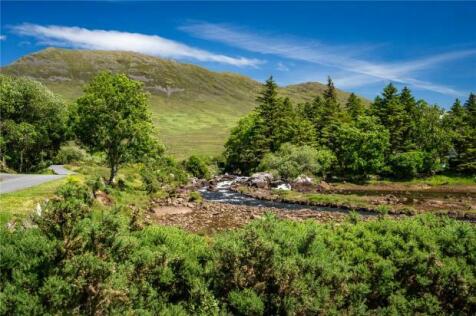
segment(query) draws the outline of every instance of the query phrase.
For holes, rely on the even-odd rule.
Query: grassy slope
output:
[[[129,52],[97,51],[83,51],[49,48],[34,54],[29,55],[2,69],[2,72],[14,75],[26,75],[44,82],[51,90],[61,95],[68,101],[72,101],[82,94],[82,86],[96,73],[102,70],[125,73],[135,79],[143,81],[147,90],[151,92],[151,108],[162,139],[171,152],[182,158],[194,153],[213,155],[220,153],[230,130],[236,123],[238,119],[254,108],[256,95],[260,88],[260,83],[249,78],[237,74],[212,72],[197,66]],[[310,100],[324,90],[324,85],[317,83],[306,83],[280,88],[282,95],[290,97],[295,103]],[[184,89],[167,96],[160,88],[170,87]],[[347,97],[347,93],[339,92],[339,96],[343,101]]]

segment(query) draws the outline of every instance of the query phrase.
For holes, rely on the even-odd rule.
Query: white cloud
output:
[[[383,81],[390,81],[410,85],[414,87],[449,95],[458,96],[465,94],[452,88],[419,80],[413,77],[416,71],[430,68],[438,64],[470,56],[476,55],[476,49],[471,49],[445,53],[411,61],[388,63],[373,62],[360,58],[356,58],[349,54],[362,51],[362,48],[342,47],[325,45],[316,41],[273,36],[271,35],[265,36],[252,33],[225,25],[205,23],[196,23],[183,26],[180,29],[200,38],[217,41],[235,47],[258,53],[275,55],[289,59],[293,59],[336,68],[348,72],[346,76],[337,79],[336,84],[340,83],[347,87],[357,87]]]
[[[216,54],[208,51],[196,48],[171,40],[155,35],[149,35],[107,30],[98,30],[75,27],[56,26],[54,25],[44,26],[33,24],[21,24],[11,28],[16,33],[22,35],[35,37],[41,44],[86,49],[115,50],[131,51],[169,58],[198,60],[204,62],[214,62],[236,66],[248,66],[255,67],[263,62],[259,60],[240,57],[232,57],[220,54]]]
[[[279,62],[277,63],[277,67],[276,69],[280,71],[285,71],[285,72],[290,70],[288,66],[285,64],[281,62]]]
[[[2,41],[6,40],[6,36],[4,35],[0,35],[0,41]]]

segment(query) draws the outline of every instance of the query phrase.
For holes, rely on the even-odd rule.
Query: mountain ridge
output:
[[[101,71],[121,72],[136,80],[142,81],[146,90],[151,94],[151,109],[154,121],[159,127],[161,139],[172,152],[181,158],[191,154],[220,153],[230,130],[240,118],[250,112],[256,105],[255,100],[262,83],[240,74],[231,72],[216,72],[197,65],[156,57],[134,52],[116,51],[78,50],[50,47],[25,56],[0,69],[2,73],[17,76],[28,76],[40,81],[54,92],[60,95],[67,101],[71,102],[82,94],[82,87],[92,76]],[[279,91],[281,96],[290,98],[295,104],[311,100],[324,91],[326,85],[315,82],[307,82],[280,87]],[[338,97],[343,103],[350,93],[338,90]]]

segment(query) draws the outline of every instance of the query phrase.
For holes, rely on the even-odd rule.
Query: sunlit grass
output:
[[[67,181],[67,177],[62,179],[50,181],[37,186],[14,192],[2,194],[0,196],[0,224],[3,225],[10,220],[23,218],[35,209],[36,205],[41,202],[45,201],[45,200],[54,196],[54,192],[63,184]]]

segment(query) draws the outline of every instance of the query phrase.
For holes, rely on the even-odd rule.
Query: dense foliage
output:
[[[475,173],[476,149],[476,97],[472,93],[463,107],[458,100],[451,110],[447,112],[422,100],[415,100],[407,86],[399,92],[392,84],[387,85],[382,92],[370,106],[366,106],[355,94],[351,94],[345,104],[340,104],[333,82],[329,79],[327,89],[322,96],[318,96],[311,102],[293,106],[289,99],[283,99],[278,96],[275,83],[271,77],[265,84],[257,100],[258,104],[254,112],[240,121],[225,145],[225,156],[227,169],[234,172],[248,173],[266,166],[271,170],[276,169],[275,164],[269,163],[273,153],[279,156],[278,150],[283,143],[311,146],[319,151],[328,150],[337,158],[331,169],[331,175],[347,178],[361,177],[365,178],[372,174],[402,178],[409,178],[426,174],[433,174],[444,170]],[[292,164],[288,163],[289,169],[286,173],[293,174],[298,168]]]
[[[202,179],[208,179],[212,176],[212,171],[210,170],[209,163],[208,159],[194,155],[193,155],[188,158],[188,159],[184,161],[184,166],[185,170],[193,176]]]
[[[444,218],[424,216],[396,221],[383,218],[372,222],[360,222],[357,218],[340,225],[284,221],[269,217],[254,222],[245,228],[215,236],[213,240],[168,227],[145,225],[137,214],[129,217],[119,210],[98,215],[91,211],[92,198],[89,189],[75,183],[68,183],[43,208],[41,214],[33,217],[33,225],[0,228],[0,314],[7,315],[79,314],[204,315],[228,314],[245,315],[372,314],[410,315],[415,314],[441,314],[468,315],[476,313],[476,228],[470,224]]]
[[[173,192],[177,187],[186,183],[188,179],[188,176],[182,165],[176,162],[172,157],[161,155],[146,161],[140,171],[141,176],[144,188],[149,194],[159,192],[157,191]]]
[[[106,161],[110,169],[110,175],[109,182],[113,182],[120,166],[125,163],[139,160],[155,150],[156,144],[151,136],[153,129],[148,103],[148,97],[143,88],[142,83],[131,79],[122,74],[113,74],[105,72],[93,78],[85,89],[85,94],[76,101],[76,110],[73,118],[74,124],[74,130],[77,137],[91,152],[103,152],[106,156]]]
[[[19,172],[27,172],[45,168],[55,156],[61,144],[65,140],[67,131],[66,124],[68,115],[66,106],[60,98],[56,96],[40,83],[31,79],[23,78],[15,78],[0,74],[0,153],[3,166],[7,166]]]
[[[297,146],[289,143],[284,143],[276,153],[270,153],[266,154],[257,169],[271,171],[275,177],[285,180],[292,180],[300,175],[319,176],[325,176],[329,171],[336,159],[334,155],[331,151],[326,149],[318,150],[311,146]]]
[[[464,172],[476,173],[476,95],[471,93],[468,99],[462,107],[460,100],[456,100],[448,114],[445,118],[447,129],[453,140],[453,147],[454,151],[449,163],[453,169]]]

